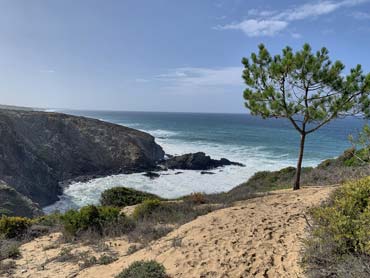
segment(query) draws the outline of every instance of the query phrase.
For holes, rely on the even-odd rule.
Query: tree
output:
[[[271,56],[265,46],[260,44],[258,53],[252,53],[250,59],[243,58],[242,62],[244,66],[243,77],[247,86],[244,92],[245,105],[252,115],[257,115],[263,118],[287,118],[300,135],[300,145],[295,178],[293,189],[296,190],[300,188],[300,179],[306,136],[316,131],[336,118],[361,113],[369,113],[370,74],[365,76],[359,64],[346,75],[342,74],[345,66],[339,61],[332,62],[329,58],[327,49],[323,48],[315,53],[313,53],[309,44],[305,44],[301,50],[294,53],[291,47],[284,48],[281,55]]]
[[[353,153],[354,158],[356,159],[357,163],[364,164],[370,163],[370,126],[369,124],[365,124],[362,130],[362,131],[359,132],[357,136],[350,135],[349,138],[354,150]]]

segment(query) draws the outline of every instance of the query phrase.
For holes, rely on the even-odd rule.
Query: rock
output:
[[[156,162],[164,158],[164,153],[161,147],[155,143],[154,137],[146,133],[122,126],[84,117],[79,117],[57,113],[52,113],[33,111],[0,110],[0,178],[17,191],[43,206],[49,205],[58,200],[58,197],[62,192],[59,182],[83,176],[94,176],[149,171],[156,167]]]
[[[160,174],[153,172],[147,172],[143,174],[145,176],[151,178],[149,179],[154,179],[160,177]]]
[[[0,219],[1,215],[14,216],[30,217],[34,217],[39,216],[43,214],[38,205],[34,203],[28,198],[18,192],[14,189],[9,186],[3,181],[0,180]]]
[[[200,174],[204,175],[205,174],[210,175],[214,175],[215,173],[207,171],[201,171]]]
[[[202,152],[198,152],[196,153],[185,154],[180,156],[175,156],[164,161],[161,164],[169,169],[176,169],[199,170],[208,170],[223,166],[231,165],[244,166],[243,164],[235,162],[230,161],[227,159],[223,158],[219,160],[211,159],[211,157],[206,155]]]

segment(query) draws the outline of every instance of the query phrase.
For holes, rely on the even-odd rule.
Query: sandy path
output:
[[[107,266],[97,266],[81,271],[77,277],[101,278],[114,276],[131,263],[137,260],[155,259],[159,262],[163,263],[171,277],[202,278],[210,277],[214,278],[263,277],[302,277],[301,270],[298,264],[301,247],[301,239],[304,235],[306,224],[303,215],[308,208],[319,203],[326,198],[333,188],[327,187],[310,187],[294,192],[290,190],[279,191],[271,195],[241,202],[235,206],[210,213],[182,226],[165,237],[154,243],[149,247],[141,250],[131,255],[122,257],[117,261]]]

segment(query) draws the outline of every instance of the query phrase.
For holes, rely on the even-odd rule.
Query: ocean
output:
[[[140,173],[125,175],[118,175],[95,179],[84,183],[74,183],[64,189],[64,193],[56,203],[43,209],[46,213],[57,210],[64,211],[70,208],[78,208],[87,204],[98,204],[101,191],[116,186],[124,186],[153,193],[166,198],[172,198],[195,192],[202,192],[209,193],[227,191],[241,183],[247,181],[255,172],[265,170],[276,170],[289,166],[295,166],[296,162],[299,142],[299,135],[287,119],[263,119],[246,114],[216,114],[194,113],[130,112],[92,111],[60,110],[58,112],[94,118],[141,130],[149,133],[154,136],[157,143],[161,145],[166,153],[173,155],[202,151],[214,158],[226,158],[230,160],[243,163],[246,167],[230,166],[213,170],[214,175],[201,175],[199,171],[185,171],[181,174],[174,174],[179,171],[164,171],[158,179],[151,179]],[[347,118],[334,121],[307,137],[303,166],[315,166],[323,160],[336,157],[351,146],[348,140],[348,135],[359,131],[364,124],[363,120],[352,118]]]

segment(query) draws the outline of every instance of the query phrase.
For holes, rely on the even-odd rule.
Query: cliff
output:
[[[164,153],[161,147],[155,143],[154,138],[149,134],[125,127],[93,119],[62,114],[31,111],[0,110],[0,178],[20,193],[43,206],[53,203],[61,192],[59,182],[83,176],[94,175],[103,175],[134,172],[149,170],[155,167],[156,161],[163,159]]]
[[[2,215],[13,216],[33,217],[38,216],[43,214],[39,207],[28,198],[19,193],[14,189],[10,187],[4,182],[0,180],[0,218]]]

